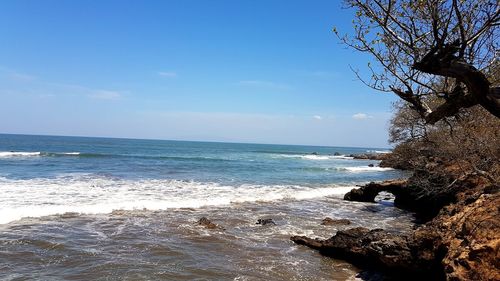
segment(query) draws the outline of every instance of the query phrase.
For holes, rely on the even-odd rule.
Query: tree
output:
[[[487,73],[493,73],[492,66],[498,65],[500,52],[499,43],[500,8],[497,0],[345,0],[345,5],[356,10],[353,35],[340,35],[336,29],[333,30],[345,44],[359,51],[370,54],[379,65],[375,66],[368,64],[371,74],[369,79],[364,78],[356,71],[357,75],[365,84],[380,91],[393,92],[410,105],[427,124],[434,124],[440,120],[457,114],[461,109],[479,105],[500,119],[500,88],[497,82],[489,80]]]
[[[391,121],[389,130],[390,141],[396,145],[389,160],[395,166],[406,169],[417,170],[434,170],[433,173],[448,176],[450,171],[447,167],[453,167],[453,174],[460,173],[464,176],[469,176],[474,174],[482,176],[492,183],[500,183],[500,119],[491,114],[479,105],[463,109],[451,118],[447,117],[433,124],[429,124],[414,110],[409,107],[404,101],[400,100],[394,104],[395,113]],[[490,67],[491,72],[485,73],[492,85],[497,85],[500,81],[500,64],[496,63]],[[438,98],[427,98],[426,102],[433,108]]]

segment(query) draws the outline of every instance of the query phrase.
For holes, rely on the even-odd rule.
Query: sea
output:
[[[346,262],[322,256],[318,252],[291,242],[289,236],[302,235],[318,238],[329,238],[338,231],[350,227],[382,228],[396,232],[409,231],[413,226],[413,215],[393,207],[391,194],[379,195],[375,204],[343,201],[344,193],[366,182],[406,177],[403,171],[378,167],[378,161],[353,159],[349,154],[370,153],[387,153],[387,149],[365,148],[231,143],[50,136],[16,135],[0,134],[0,280],[362,280],[359,269]],[[350,219],[351,225],[324,226],[320,223],[325,217]],[[203,216],[219,226],[211,230],[197,223]],[[258,219],[272,219],[276,225],[257,225]]]

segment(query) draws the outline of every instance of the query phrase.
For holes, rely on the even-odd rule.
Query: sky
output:
[[[115,137],[183,140],[372,147],[388,147],[387,132],[394,96],[368,88],[357,79],[351,68],[363,70],[370,58],[342,45],[332,31],[333,26],[345,34],[352,31],[353,11],[342,8],[341,1],[233,0],[98,1],[0,0],[0,133]]]

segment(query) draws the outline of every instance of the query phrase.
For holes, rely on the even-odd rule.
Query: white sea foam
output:
[[[345,159],[349,160],[354,159],[354,157],[342,155],[333,155],[335,156],[330,156],[331,158],[336,159]]]
[[[295,154],[280,154],[275,157],[276,158],[295,158],[309,160],[327,160],[340,159],[349,160],[354,158],[352,157],[351,157],[343,155],[317,155],[311,154],[307,155]]]
[[[375,167],[363,166],[360,166],[356,167],[348,167],[342,168],[350,172],[374,172],[387,171],[394,170],[393,168]]]
[[[39,155],[42,153],[38,152],[25,152],[7,151],[0,151],[0,158],[20,157],[41,156]]]
[[[31,152],[11,151],[0,151],[0,158],[4,158],[23,157],[44,156],[76,156],[80,155],[80,152],[63,152],[59,153],[39,152]]]
[[[327,160],[332,159],[328,156],[322,155],[302,155],[304,156],[299,157],[303,159],[314,160]]]
[[[60,154],[67,155],[80,155],[80,152],[65,152],[67,153],[62,153]]]
[[[385,154],[390,153],[393,151],[387,150],[367,150],[366,152],[370,153]]]
[[[24,180],[14,180],[0,177],[0,225],[26,217],[39,217],[70,212],[92,214],[110,213],[114,210],[133,210],[137,209],[160,210],[175,208],[198,208],[206,206],[220,206],[246,202],[267,202],[279,200],[302,200],[327,196],[343,195],[354,187],[350,186],[339,187],[334,185],[327,185],[315,187],[276,185],[251,185],[247,184],[238,186],[221,185],[216,183],[207,183],[172,180],[120,180],[84,175],[74,175],[52,179],[46,179],[40,178]]]

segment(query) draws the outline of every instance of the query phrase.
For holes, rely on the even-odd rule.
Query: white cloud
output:
[[[322,120],[323,118],[322,117],[318,115],[314,115],[313,118],[317,120]]]
[[[353,119],[357,120],[361,120],[373,118],[373,116],[368,115],[364,113],[357,113],[352,116]]]
[[[176,72],[172,72],[168,71],[170,72],[158,72],[158,75],[162,77],[172,78],[176,78],[177,77],[177,73]]]
[[[95,90],[91,94],[87,95],[91,98],[98,99],[111,100],[115,100],[121,98],[121,94],[120,93],[115,91],[101,90]]]

